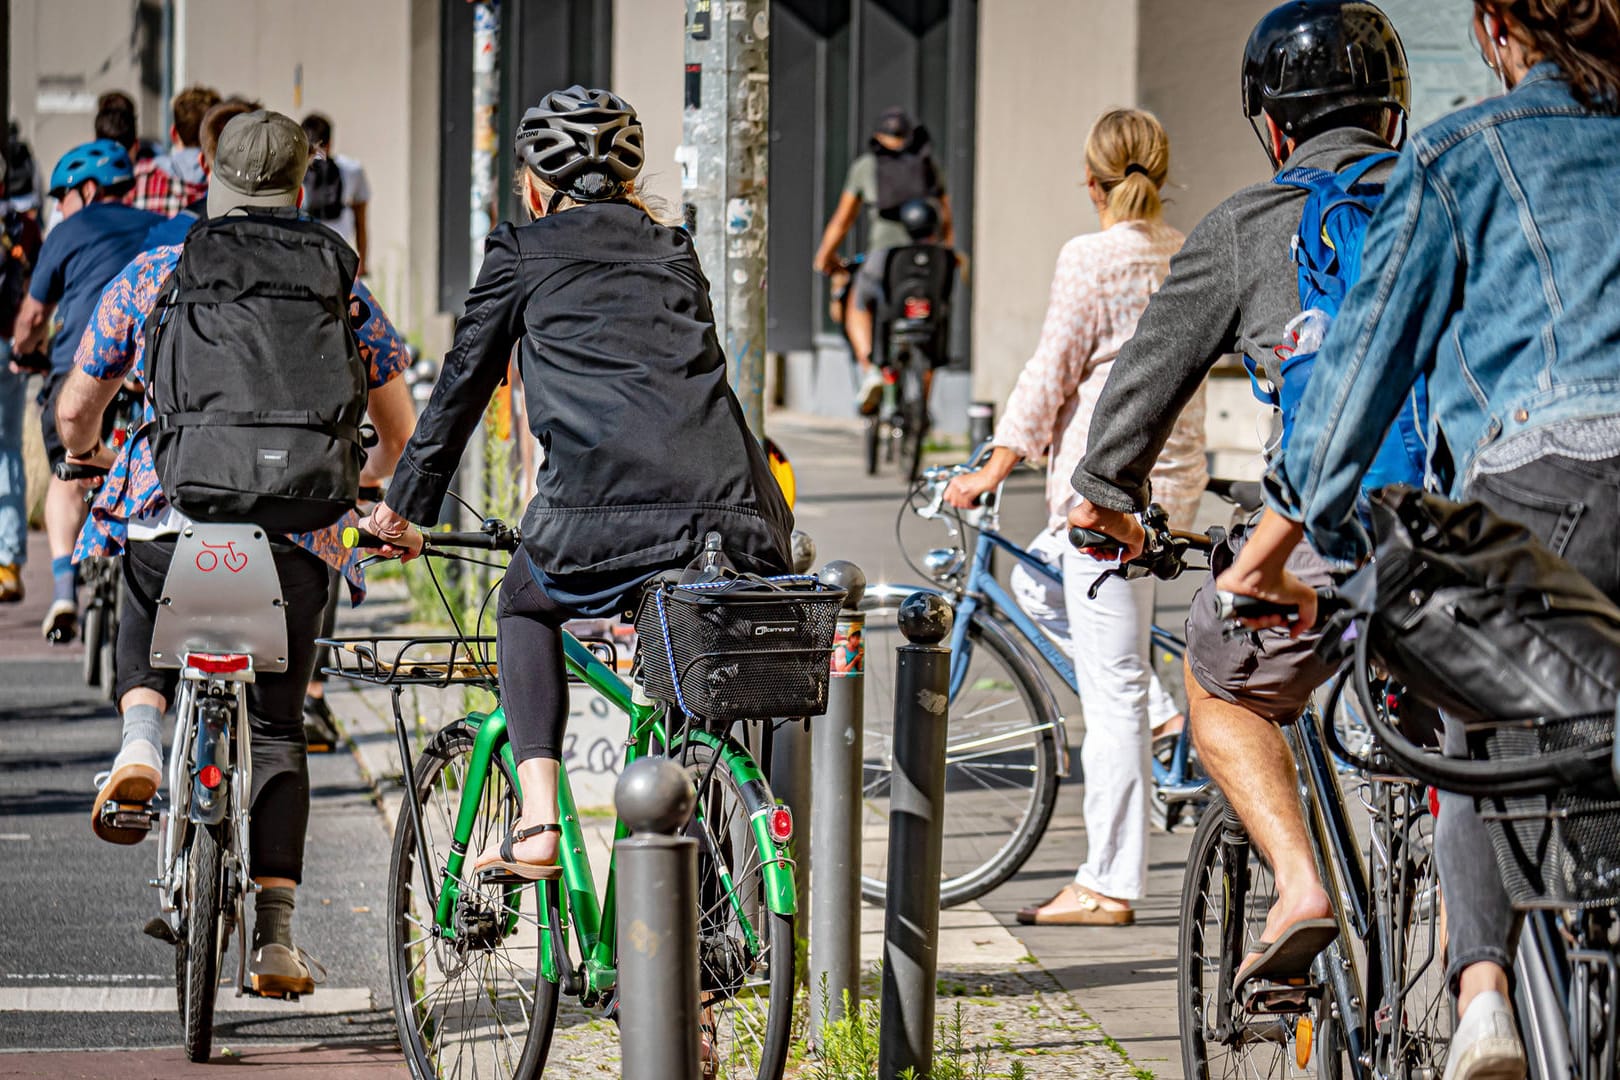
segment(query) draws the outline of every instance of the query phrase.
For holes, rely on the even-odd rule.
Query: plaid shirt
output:
[[[95,315],[80,340],[74,363],[80,370],[100,380],[122,380],[142,363],[145,345],[145,322],[163,285],[179,261],[182,245],[160,247],[138,256],[106,287]],[[150,447],[146,439],[138,435],[124,444],[96,495],[72,558],[118,555],[126,545],[129,519],[157,515],[168,505],[159,483]],[[352,294],[366,304],[372,315],[357,332],[361,358],[368,364],[370,388],[378,388],[400,375],[408,364],[407,346],[364,284],[356,281]],[[322,530],[287,537],[342,573],[350,586],[353,603],[364,597],[364,577],[359,553],[341,544],[341,529],[359,522],[353,510],[335,524]],[[155,419],[149,399],[143,400],[138,428]]]
[[[136,163],[134,186],[123,201],[128,205],[160,214],[166,217],[173,217],[190,204],[206,194],[207,182],[193,184],[178,179],[159,166],[157,157]]]

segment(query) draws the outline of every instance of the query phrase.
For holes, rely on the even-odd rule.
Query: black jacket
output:
[[[411,521],[432,525],[468,440],[505,374],[513,345],[521,343],[519,359],[529,422],[544,451],[535,497],[523,517],[524,547],[536,568],[553,580],[577,575],[634,577],[653,567],[687,562],[700,550],[706,531],[718,531],[739,570],[782,573],[789,565],[791,514],[728,384],[705,279],[687,233],[661,226],[627,203],[582,205],[520,227],[502,224],[487,238],[482,266],[434,392],[397,467],[385,502]]]

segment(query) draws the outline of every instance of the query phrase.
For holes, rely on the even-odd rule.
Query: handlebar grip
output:
[[[1069,542],[1077,549],[1089,549],[1112,553],[1118,553],[1124,550],[1124,545],[1112,537],[1104,533],[1079,527],[1070,527],[1068,535]]]
[[[379,537],[355,526],[347,526],[342,530],[341,539],[345,548],[352,549],[379,549],[385,544]]]
[[[65,482],[70,482],[87,479],[103,478],[107,475],[108,469],[88,464],[59,461],[53,467],[53,473],[55,477]]]
[[[1224,622],[1235,622],[1245,619],[1253,619],[1280,615],[1290,622],[1297,620],[1299,614],[1298,605],[1273,602],[1220,590],[1215,595],[1217,617]]]

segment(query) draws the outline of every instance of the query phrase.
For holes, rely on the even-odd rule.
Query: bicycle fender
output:
[[[729,737],[719,737],[707,732],[697,731],[689,734],[689,738],[713,748],[736,782],[746,809],[756,844],[762,855],[762,875],[767,906],[775,914],[792,915],[797,913],[797,896],[794,863],[786,849],[776,844],[769,834],[768,813],[775,804],[765,777],[758,765],[744,747]],[[678,747],[671,747],[671,756],[676,755]]]

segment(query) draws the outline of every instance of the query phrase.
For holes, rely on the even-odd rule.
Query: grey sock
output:
[[[290,926],[295,906],[295,890],[291,886],[264,887],[256,894],[256,916],[253,932],[252,947],[255,952],[266,944],[275,943],[292,948]]]
[[[150,742],[161,751],[163,744],[161,724],[162,714],[157,707],[145,704],[132,705],[123,713],[122,746],[128,746],[133,740],[144,739]]]

